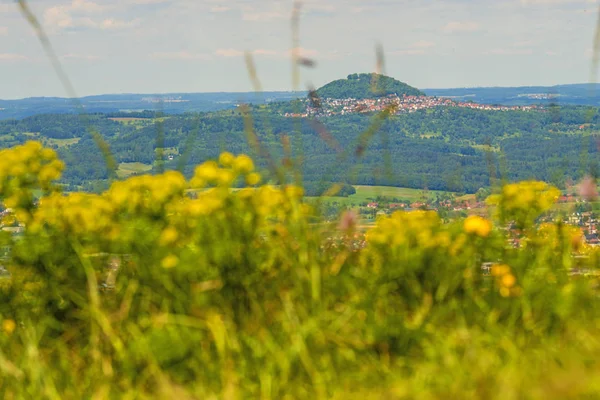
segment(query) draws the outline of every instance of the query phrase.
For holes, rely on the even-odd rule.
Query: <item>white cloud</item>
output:
[[[533,46],[535,44],[533,40],[525,40],[521,41],[514,42],[512,46],[518,48],[529,47]]]
[[[251,52],[253,53],[251,54],[256,55],[274,56],[278,54],[276,51],[264,49],[258,49]]]
[[[412,48],[430,48],[435,47],[436,44],[434,42],[422,40],[419,40],[411,45]]]
[[[0,61],[23,61],[28,59],[29,58],[25,56],[20,54],[12,53],[0,53]]]
[[[215,52],[216,55],[222,57],[240,57],[244,55],[244,52],[236,49],[229,48],[227,49],[217,49]]]
[[[4,3],[0,4],[0,13],[7,13],[17,11],[17,7],[16,4],[13,4]]]
[[[397,50],[389,52],[388,54],[393,55],[422,55],[426,54],[425,50],[421,49],[404,49],[402,50]]]
[[[294,53],[299,57],[304,58],[313,58],[318,56],[319,52],[317,50],[311,49],[307,49],[302,47],[299,47],[288,50],[286,54],[291,57]]]
[[[278,51],[267,49],[258,49],[248,52],[251,54],[257,56],[271,56],[286,57],[290,57],[292,53],[292,50],[284,51]],[[215,51],[215,55],[222,57],[240,57],[244,56],[246,52],[238,49],[230,48],[222,48]],[[306,58],[318,56],[318,52],[315,50],[311,50],[302,48],[298,48],[298,56]]]
[[[90,1],[84,0],[72,0],[70,8],[75,11],[83,12],[88,13],[97,13],[101,12],[105,9],[98,4]]]
[[[210,8],[210,11],[214,13],[219,13],[226,12],[231,10],[231,7],[220,5],[215,5]]]
[[[453,21],[447,23],[441,30],[447,33],[466,32],[475,32],[480,30],[480,24],[474,21],[462,21],[464,22],[457,21]]]
[[[407,47],[395,50],[388,52],[389,55],[399,55],[403,56],[412,55],[422,55],[427,54],[426,49],[430,49],[436,46],[436,43],[430,41],[422,40],[418,40]]]
[[[75,60],[92,61],[96,61],[101,59],[102,58],[96,55],[80,54],[73,53],[69,53],[61,56],[61,59],[66,60]]]
[[[596,4],[598,0],[520,0],[520,3],[524,5],[561,5],[566,4],[564,5],[573,4]]]
[[[97,25],[102,29],[111,30],[132,27],[139,25],[140,21],[139,19],[136,19],[128,21],[121,20],[109,18],[105,19]]]
[[[110,30],[127,28],[136,26],[141,22],[139,18],[131,20],[125,20],[113,17],[107,14],[113,11],[120,9],[113,4],[106,4],[101,5],[88,0],[72,0],[70,4],[66,5],[59,5],[48,8],[44,11],[43,17],[44,25],[51,33],[55,33],[61,30],[77,28],[84,28]]]
[[[156,52],[151,54],[151,57],[155,59],[176,60],[209,60],[212,58],[210,55],[202,53],[191,53],[187,51],[181,51],[177,52]]]
[[[496,48],[494,49],[488,50],[483,52],[482,54],[487,55],[530,55],[534,52],[530,49],[508,48]]]
[[[120,2],[121,4],[138,5],[144,5],[157,4],[168,3],[171,1],[169,0],[121,0]]]

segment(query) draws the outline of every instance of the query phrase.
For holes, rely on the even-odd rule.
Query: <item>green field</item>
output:
[[[45,145],[61,147],[65,147],[70,146],[79,142],[80,138],[55,139],[53,138],[43,138],[41,142]]]
[[[117,172],[117,176],[120,178],[124,178],[137,173],[148,172],[153,168],[150,165],[137,162],[131,163],[120,163]]]
[[[41,142],[44,146],[61,148],[70,146],[79,142],[81,138],[66,138],[64,139],[52,138],[41,136],[39,132],[25,132],[22,134],[26,136],[32,140],[37,140]],[[13,140],[15,138],[11,135],[3,135],[2,140],[5,141]]]
[[[417,201],[422,200],[440,195],[451,193],[452,192],[436,191],[427,191],[420,189],[405,188],[382,186],[353,185],[356,190],[356,194],[346,197],[321,197],[322,201],[338,202],[338,203],[358,205],[364,202],[374,201],[379,196],[390,198],[396,198],[404,200]]]

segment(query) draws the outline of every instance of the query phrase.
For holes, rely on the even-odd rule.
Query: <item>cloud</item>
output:
[[[425,50],[421,49],[404,49],[402,50],[397,50],[389,52],[388,54],[393,55],[422,55],[426,54]]]
[[[483,52],[482,54],[487,55],[530,55],[534,52],[530,49],[510,48],[496,48],[494,49],[488,50]]]
[[[303,15],[309,16],[322,17],[330,17],[335,16],[336,12],[336,7],[331,4],[313,3],[303,4],[302,11]]]
[[[239,57],[244,55],[244,52],[236,49],[228,48],[230,49],[219,49],[215,51],[216,56],[227,57]]]
[[[435,47],[436,44],[434,42],[422,40],[419,40],[411,45],[411,48],[428,48]]]
[[[28,60],[28,57],[25,56],[20,54],[12,53],[0,53],[0,61],[6,61],[10,62],[11,61],[21,61]]]
[[[151,54],[151,57],[155,59],[174,60],[209,60],[212,58],[210,55],[202,53],[191,53],[187,51],[181,51],[177,52],[156,52]]]
[[[96,61],[101,59],[102,58],[96,55],[79,54],[73,53],[69,53],[61,56],[61,59],[66,60],[77,60],[92,61]]]
[[[4,36],[8,34],[8,28],[6,27],[0,27],[0,36]]]
[[[97,25],[99,28],[107,30],[123,29],[124,28],[133,27],[139,25],[140,21],[141,20],[137,19],[127,21],[109,18],[105,19]]]
[[[14,4],[1,3],[3,4],[0,4],[0,13],[6,13],[10,12],[17,11],[17,7],[16,4],[12,3]]]
[[[287,19],[291,16],[289,14],[278,11],[266,11],[262,12],[245,12],[243,15],[243,20],[248,21],[257,21],[261,22],[279,19]]]
[[[291,56],[291,49],[286,52],[282,52],[268,49],[257,49],[249,52],[249,53],[256,56],[265,56],[286,57]],[[230,48],[221,48],[223,49],[218,49],[214,52],[217,56],[230,58],[235,57],[240,57],[244,56],[246,52],[238,49]],[[315,56],[319,53],[314,50],[310,50],[299,48],[299,57],[311,57]]]
[[[300,47],[296,47],[298,48],[293,48],[287,51],[286,54],[289,58],[290,57],[295,53],[298,57],[305,58],[310,58],[317,57],[320,53],[316,50],[312,49],[308,49]]]
[[[520,0],[521,5],[561,5],[578,4],[582,3],[587,4],[596,4],[598,0]]]
[[[74,11],[89,13],[98,13],[103,11],[104,7],[96,3],[90,1],[84,0],[72,0],[70,8]]]
[[[349,51],[342,51],[335,49],[328,52],[324,55],[322,57],[326,59],[333,60],[338,60],[345,57],[351,56],[353,53]]]
[[[418,40],[409,46],[405,48],[394,50],[388,53],[390,55],[400,55],[404,56],[409,55],[423,55],[427,53],[426,49],[430,49],[436,46],[436,43],[430,41],[422,40]]]
[[[43,16],[44,24],[52,34],[62,30],[77,29],[85,28],[92,29],[110,30],[121,29],[132,27],[139,25],[140,19],[125,20],[112,17],[107,14],[111,11],[118,10],[118,6],[113,4],[107,3],[100,4],[87,0],[72,0],[70,4],[50,7],[45,10]]]
[[[232,8],[227,6],[221,5],[215,5],[210,8],[210,12],[216,13],[220,13],[230,11],[231,9]]]
[[[526,40],[522,41],[514,42],[512,46],[517,48],[530,47],[534,45],[536,43],[532,40]]]
[[[168,3],[172,0],[121,0],[121,4],[140,5],[146,5],[157,4]]]
[[[251,52],[253,53],[251,54],[256,55],[274,56],[278,54],[276,51],[264,49],[258,49]]]
[[[453,21],[447,23],[441,30],[447,33],[468,32],[475,32],[480,30],[480,24],[476,22],[472,21],[465,21],[461,22],[457,21]]]

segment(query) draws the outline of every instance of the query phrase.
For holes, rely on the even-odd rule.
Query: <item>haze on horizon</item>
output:
[[[589,82],[593,40],[599,2],[592,0],[304,0],[300,21],[300,54],[317,62],[316,69],[302,69],[301,90],[309,83],[318,86],[351,73],[375,70],[375,47],[379,42],[384,48],[386,74],[419,88],[433,88],[548,85]],[[29,5],[41,22],[79,95],[114,93],[241,92],[253,90],[244,61],[244,51],[252,52],[264,90],[292,90],[290,61],[292,0],[29,0]],[[0,99],[66,95],[33,31],[21,15],[14,0],[0,0],[0,73],[4,77],[0,86]]]

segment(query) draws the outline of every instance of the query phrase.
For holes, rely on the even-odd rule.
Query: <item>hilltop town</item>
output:
[[[384,97],[376,98],[344,98],[340,99],[334,98],[330,98],[313,100],[309,99],[305,100],[306,109],[304,113],[284,113],[285,117],[331,116],[336,115],[344,115],[360,113],[380,112],[387,109],[392,110],[395,114],[411,113],[421,110],[430,109],[438,107],[455,107],[489,111],[530,111],[540,109],[536,105],[518,106],[495,105],[485,104],[480,104],[468,101],[456,101],[449,98],[422,96],[390,94]]]

